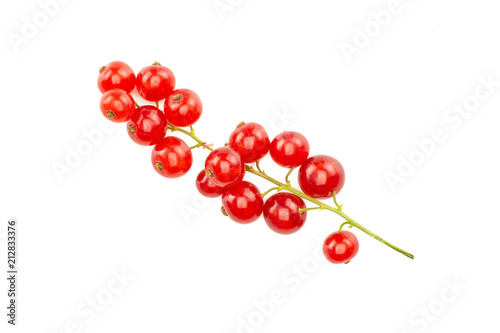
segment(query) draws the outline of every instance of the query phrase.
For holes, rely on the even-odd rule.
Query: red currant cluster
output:
[[[282,234],[293,234],[305,224],[308,209],[300,195],[285,191],[285,187],[275,187],[262,195],[254,184],[243,180],[247,164],[256,163],[257,171],[264,174],[257,163],[269,153],[274,162],[280,166],[292,170],[299,167],[298,182],[304,195],[317,199],[328,199],[343,188],[345,177],[344,169],[338,161],[330,156],[320,155],[309,157],[309,142],[302,134],[291,131],[280,133],[271,142],[264,128],[258,123],[241,123],[230,135],[227,147],[217,148],[208,155],[205,164],[205,169],[199,173],[196,184],[200,193],[208,197],[216,197],[222,194],[222,212],[234,221],[245,224],[253,222],[263,215],[265,221],[272,231]],[[355,235],[347,231],[341,232],[337,231],[328,237],[323,246],[324,253],[328,260],[334,263],[344,263],[350,261],[358,252],[359,244]],[[279,191],[264,202],[265,195],[272,190]],[[286,186],[290,186],[290,182],[286,176]]]
[[[103,94],[100,104],[101,111],[105,117],[114,122],[120,123],[127,121],[127,130],[131,139],[139,145],[150,146],[154,145],[151,158],[153,166],[160,175],[169,178],[177,178],[187,173],[191,167],[193,159],[190,147],[182,140],[174,136],[166,136],[168,126],[191,126],[199,119],[202,113],[202,102],[196,93],[188,89],[175,89],[175,77],[171,70],[157,62],[140,70],[136,77],[132,69],[126,63],[115,61],[101,68],[98,78],[98,87]],[[150,105],[138,106],[130,94],[136,87],[140,96],[146,100],[156,102],[157,106]],[[164,100],[163,112],[158,108],[160,100]]]
[[[131,68],[123,62],[115,61],[101,68],[98,79],[98,87],[103,94],[100,105],[103,116],[116,123],[127,122],[128,134],[134,142],[146,146],[154,146],[151,157],[152,165],[159,174],[168,178],[176,178],[188,173],[193,163],[192,149],[202,147],[212,150],[205,162],[205,168],[196,177],[196,186],[201,195],[212,198],[222,196],[222,212],[236,222],[244,224],[254,222],[262,215],[270,229],[281,234],[291,234],[297,231],[304,225],[308,210],[326,209],[336,213],[346,220],[337,231],[328,236],[323,245],[323,252],[331,263],[348,263],[358,253],[359,243],[354,234],[341,228],[346,224],[357,228],[408,257],[413,258],[411,254],[385,241],[345,214],[335,198],[344,185],[345,175],[343,167],[335,158],[325,155],[309,156],[309,142],[302,134],[290,131],[279,134],[271,141],[265,129],[257,123],[242,123],[232,132],[226,145],[214,150],[196,136],[192,126],[202,115],[202,103],[197,94],[187,89],[175,89],[175,77],[169,69],[157,63],[143,68],[136,76]],[[283,183],[269,176],[260,169],[259,163],[268,153],[276,164],[289,170]],[[250,182],[243,180],[246,172],[254,174],[277,185],[262,194],[256,186]],[[181,139],[167,134],[168,129],[186,134],[198,143],[191,148]],[[130,94],[135,89],[145,100],[155,102],[157,106],[149,105],[139,106]],[[292,188],[289,177],[295,168],[299,168],[298,183],[302,191]],[[330,206],[319,200],[332,198],[336,207]],[[264,202],[264,197],[272,191],[278,191]],[[307,208],[304,199],[317,206]],[[159,102],[163,100],[163,113],[159,108]]]

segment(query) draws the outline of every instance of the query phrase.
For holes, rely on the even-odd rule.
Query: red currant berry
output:
[[[217,149],[216,149],[209,154],[205,162],[205,168],[206,174],[212,182],[221,187],[223,187],[242,181],[245,173],[245,166],[239,154],[232,149],[227,147],[222,147]]]
[[[306,160],[299,169],[298,178],[299,185],[304,193],[314,198],[318,198],[323,199],[331,197],[334,190],[338,194],[344,185],[345,179],[345,173],[341,163],[332,157],[325,155],[316,155]]]
[[[310,149],[308,141],[303,135],[297,132],[287,131],[276,136],[271,143],[270,148],[270,154],[275,163],[283,167],[288,168],[296,167],[302,165],[308,158]]]
[[[98,82],[98,87],[102,94],[112,89],[121,89],[129,93],[135,88],[136,78],[134,73],[130,66],[123,62],[119,61],[114,61],[105,66],[101,67],[99,71]]]
[[[359,248],[359,243],[357,237],[352,233],[348,231],[343,231],[341,232],[337,231],[329,235],[326,239],[323,245],[323,252],[326,258],[331,262],[335,264],[347,263],[355,257],[358,252]]]
[[[159,101],[164,99],[171,94],[175,86],[175,77],[171,70],[157,62],[156,61],[153,65],[142,68],[137,75],[136,85],[138,93],[145,99],[149,101]]]
[[[200,194],[201,194],[206,197],[213,198],[217,197],[221,195],[223,191],[223,188],[216,185],[212,182],[206,174],[205,170],[202,170],[198,175],[196,179],[196,186]]]
[[[263,211],[263,215],[266,223],[272,230],[280,234],[290,234],[294,233],[300,229],[306,221],[307,213],[306,211],[299,213],[299,209],[304,209],[306,206],[303,200],[298,196],[291,193],[281,192],[273,195],[266,200]]]
[[[193,162],[193,158],[191,150],[187,144],[182,140],[173,136],[166,137],[155,146],[152,152],[151,159],[154,168],[159,174],[167,178],[177,178],[182,176],[190,170]]]
[[[123,90],[119,89],[114,89],[104,93],[101,98],[100,104],[100,108],[103,115],[108,119],[112,121],[117,123],[121,123],[127,121],[131,118],[135,111],[135,102],[131,95]]]
[[[176,126],[185,127],[193,125],[201,116],[203,107],[202,106],[201,100],[196,93],[188,89],[176,89],[169,95],[165,101],[164,108],[165,114],[169,122]]]
[[[137,108],[134,114],[127,124],[128,133],[132,140],[138,144],[146,146],[154,145],[160,142],[165,137],[167,129],[167,121],[165,116],[161,110],[153,106],[146,105]]]
[[[241,156],[244,163],[253,163],[263,158],[268,153],[270,145],[270,141],[267,133],[263,127],[259,124],[250,122],[246,124],[242,122],[231,134],[229,140],[229,146],[237,152]]]
[[[233,221],[244,224],[250,223],[258,219],[263,210],[263,201],[259,189],[252,183],[246,181],[245,180],[225,188],[222,197],[222,202],[224,211]]]

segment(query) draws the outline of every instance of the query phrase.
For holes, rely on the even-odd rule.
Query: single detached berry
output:
[[[302,165],[307,159],[309,155],[310,149],[308,141],[303,135],[297,132],[287,131],[276,136],[271,143],[270,148],[270,154],[275,163],[283,167],[288,168],[296,167]]]
[[[332,197],[333,192],[334,190],[337,195],[343,187],[345,180],[345,173],[343,168],[339,161],[332,157],[325,155],[316,155],[306,160],[299,169],[298,178],[298,182],[303,192],[311,197],[323,199]]]
[[[209,154],[205,162],[205,168],[206,174],[212,182],[221,187],[224,187],[242,181],[245,173],[245,165],[239,154],[232,149],[227,147],[222,147],[217,149],[216,149]]]
[[[201,170],[196,179],[196,186],[200,194],[201,194],[206,197],[212,198],[219,197],[222,193],[224,188],[222,187],[217,186],[216,184],[212,182],[206,174],[205,170]]]
[[[198,121],[201,116],[203,108],[201,100],[196,93],[188,89],[176,89],[165,99],[164,108],[165,114],[169,122],[176,126],[183,127],[191,126]]]
[[[154,106],[146,105],[137,108],[134,114],[127,124],[127,131],[132,140],[138,144],[146,146],[154,145],[160,142],[165,137],[168,123],[163,112]]]
[[[224,189],[224,192],[222,196],[223,211],[234,221],[243,224],[248,224],[258,219],[262,213],[264,204],[259,189],[253,184],[247,181],[242,181]]]
[[[359,243],[357,237],[352,233],[348,231],[343,231],[341,232],[337,231],[329,235],[326,239],[323,245],[323,252],[326,258],[331,262],[335,264],[339,264],[346,263],[353,259],[358,252],[359,248]]]
[[[133,71],[130,66],[123,62],[119,61],[114,61],[103,67],[99,70],[98,83],[98,87],[102,94],[112,89],[121,89],[129,93],[134,90],[136,81],[136,77]]]
[[[171,70],[157,62],[156,61],[153,65],[142,68],[137,75],[136,85],[138,93],[145,99],[149,101],[159,101],[168,97],[174,89],[175,85],[175,78],[173,73]]]
[[[166,137],[155,146],[152,152],[151,158],[152,164],[156,171],[161,175],[167,178],[177,178],[182,176],[190,170],[193,162],[193,158],[191,150],[187,144],[182,140],[173,136]]]
[[[114,122],[119,123],[125,122],[129,120],[133,115],[136,109],[135,102],[131,95],[125,91],[120,89],[114,89],[106,92],[102,95],[100,103],[100,108],[103,115],[108,119]]]
[[[244,163],[252,163],[260,160],[268,153],[270,145],[270,141],[267,133],[263,127],[259,124],[251,122],[252,123],[241,123],[231,134],[229,140],[229,146],[241,156]]]
[[[280,234],[292,234],[299,230],[305,222],[307,217],[307,210],[299,214],[299,209],[304,209],[306,206],[303,200],[298,196],[294,194],[285,192],[281,192],[273,195],[267,199],[264,205],[263,214],[266,223],[270,229]]]

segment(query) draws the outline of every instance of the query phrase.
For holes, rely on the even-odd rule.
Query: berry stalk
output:
[[[354,220],[342,211],[340,207],[339,208],[335,208],[309,196],[296,189],[289,185],[282,183],[275,179],[267,175],[263,172],[256,170],[251,166],[246,165],[246,171],[256,175],[269,181],[283,189],[295,194],[300,197],[308,201],[317,205],[318,207],[313,208],[322,210],[325,209],[334,212],[348,221],[343,224],[348,224],[359,229],[367,234],[372,237],[393,249],[401,253],[411,259],[415,259],[413,255],[390,243],[386,241],[365,227]],[[342,225],[341,226],[338,231],[342,231]]]
[[[291,186],[288,180],[288,177],[292,170],[287,174],[287,184],[283,183],[269,176],[258,167],[258,170],[249,165],[245,165],[246,171],[267,180],[272,183],[278,186],[279,190],[286,190],[318,206],[309,209],[329,210],[344,218],[346,221],[340,226],[339,231],[342,232],[342,227],[346,224],[357,228],[365,233],[396,251],[411,259],[415,259],[413,255],[386,241],[365,227],[354,220],[342,211],[341,205],[338,205],[334,194],[334,201],[337,207],[335,208],[307,195]],[[187,135],[198,143],[198,147],[203,146],[213,152],[213,148],[205,144],[202,140],[195,135],[194,128],[189,131],[173,125],[169,123],[168,128],[173,132],[177,131]]]
[[[203,147],[211,151],[215,150],[210,146],[209,146],[195,135],[194,128],[193,130],[192,126],[190,131],[185,130],[182,128],[172,125],[169,121],[168,124],[168,129],[169,129],[173,132],[177,131],[180,132],[189,136],[198,143],[197,145],[192,147],[193,148]]]

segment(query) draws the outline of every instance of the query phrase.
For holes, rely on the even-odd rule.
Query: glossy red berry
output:
[[[177,178],[182,176],[190,170],[193,162],[193,158],[191,150],[187,144],[182,140],[173,136],[166,137],[155,146],[152,152],[151,158],[152,164],[156,171],[161,175],[167,178]]]
[[[206,197],[213,198],[220,196],[222,193],[224,188],[222,187],[217,186],[216,184],[212,182],[206,174],[205,170],[202,170],[198,175],[196,179],[196,186],[200,194],[201,194]]]
[[[217,149],[216,149],[209,154],[205,162],[205,168],[206,174],[212,182],[221,187],[223,187],[242,181],[245,173],[245,166],[239,154],[232,149],[227,147],[222,147]]]
[[[130,66],[123,62],[119,61],[114,61],[103,67],[99,70],[98,83],[98,87],[102,94],[113,89],[121,89],[129,93],[134,90],[136,81],[136,77],[133,71]]]
[[[250,223],[258,219],[263,210],[263,201],[259,189],[252,183],[246,181],[245,180],[225,188],[222,197],[222,203],[225,212],[233,221],[244,224]]]
[[[137,75],[136,85],[138,93],[145,99],[149,101],[159,101],[168,97],[174,89],[175,85],[175,78],[173,73],[171,70],[157,62],[156,61],[153,65],[142,68]]]
[[[326,239],[323,245],[323,252],[326,258],[331,262],[335,264],[347,263],[355,257],[358,252],[359,248],[359,243],[357,237],[352,233],[348,231],[343,230],[342,232],[337,231],[329,235]]]
[[[176,89],[165,99],[164,108],[165,114],[169,122],[176,126],[185,127],[193,125],[201,116],[203,108],[201,100],[196,93],[188,89]]]
[[[165,137],[167,129],[167,121],[163,112],[154,106],[147,105],[137,108],[134,114],[127,124],[128,133],[132,140],[138,144],[146,146],[154,145],[160,142]]]
[[[331,197],[334,190],[338,194],[344,185],[345,179],[345,173],[343,168],[339,161],[332,157],[325,155],[316,155],[306,160],[299,169],[298,178],[298,182],[303,192],[308,195],[314,198],[319,198],[323,199]]]
[[[260,160],[268,153],[270,145],[270,141],[266,130],[259,124],[251,122],[249,123],[241,123],[231,134],[229,140],[229,146],[241,156],[244,163],[252,163]]]
[[[310,149],[308,141],[303,135],[297,132],[287,131],[276,136],[271,143],[270,148],[270,154],[275,163],[286,168],[296,167],[302,165],[307,159],[309,155]]]
[[[131,118],[135,111],[135,102],[131,95],[125,91],[120,89],[115,89],[105,92],[102,96],[100,102],[100,108],[103,115],[108,119],[112,121],[117,123],[121,123],[127,121]]]
[[[282,234],[292,234],[299,230],[305,222],[307,217],[307,210],[299,214],[299,209],[304,209],[306,206],[303,200],[298,196],[294,194],[285,192],[280,192],[273,195],[266,200],[263,211],[263,215],[266,223],[272,231]]]

